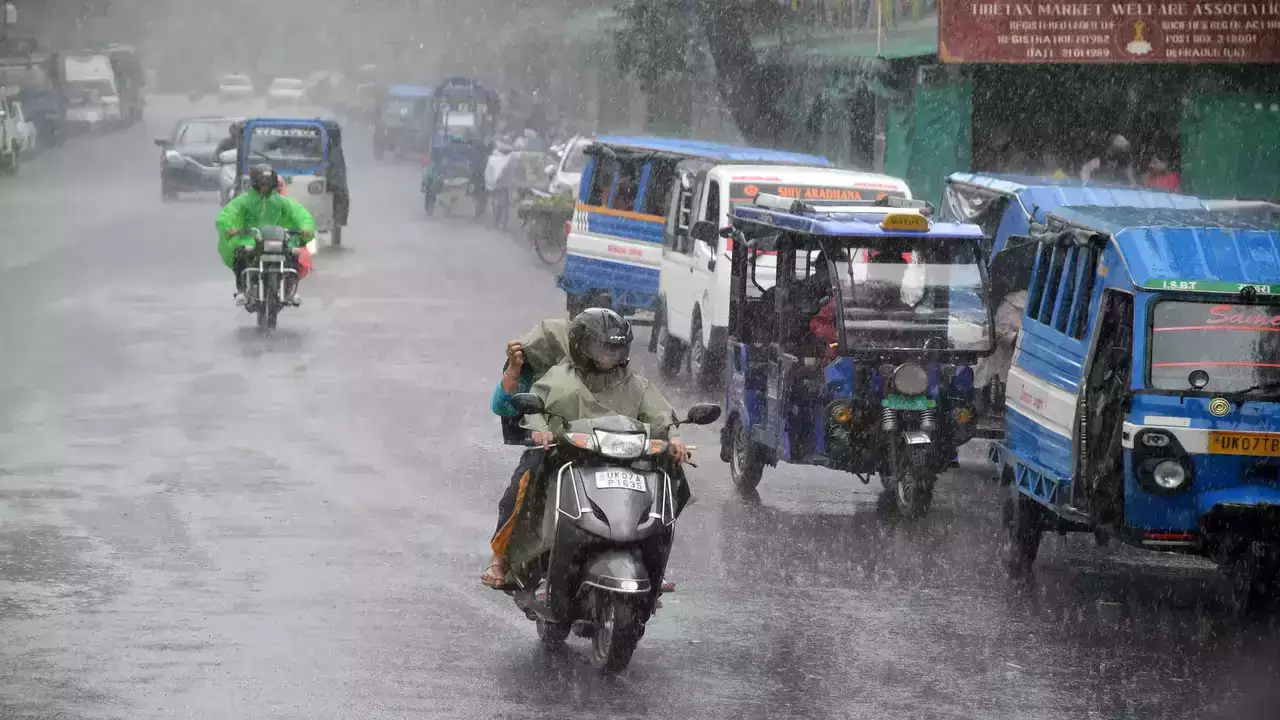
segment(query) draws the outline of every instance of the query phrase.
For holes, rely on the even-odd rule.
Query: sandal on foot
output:
[[[481,580],[482,584],[493,589],[501,589],[505,587],[506,583],[502,564],[495,563],[490,565],[482,575]],[[496,573],[493,571],[497,569]]]

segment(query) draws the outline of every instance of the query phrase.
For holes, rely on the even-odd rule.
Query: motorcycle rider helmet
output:
[[[250,187],[264,196],[279,189],[280,179],[270,165],[265,163],[251,167],[249,175]]]
[[[572,320],[569,330],[569,354],[575,365],[593,372],[607,372],[628,364],[633,334],[632,328],[629,322],[613,310],[604,308],[587,308]]]

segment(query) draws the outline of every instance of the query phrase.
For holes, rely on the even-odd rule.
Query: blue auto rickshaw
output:
[[[1112,537],[1142,549],[1199,555],[1217,562],[1231,579],[1234,605],[1244,611],[1280,594],[1280,312],[1280,225],[1264,216],[1166,208],[1064,207],[1049,213],[1044,224],[1033,224],[1027,234],[1035,249],[1022,328],[1009,376],[1005,411],[1006,438],[992,450],[1010,490],[1003,509],[1004,561],[1015,576],[1029,573],[1045,531],[1094,533],[1101,545]]]
[[[431,104],[434,88],[404,84],[391,84],[379,99],[375,115],[373,145],[375,158],[381,159],[386,153],[398,157],[421,154],[427,150],[430,130]]]
[[[991,321],[981,249],[982,231],[975,225],[930,221],[928,203],[903,199],[820,205],[760,193],[753,205],[737,205],[731,212],[732,227],[724,230],[742,250],[732,253],[727,358],[725,374],[727,420],[721,436],[721,459],[730,464],[731,477],[741,493],[754,494],[765,467],[780,462],[821,466],[854,474],[865,484],[878,474],[889,506],[908,517],[924,516],[930,507],[938,474],[955,464],[957,448],[970,440],[973,414],[973,364],[992,349]]]
[[[430,147],[424,159],[424,168],[420,183],[425,213],[432,215],[438,205],[447,211],[470,204],[473,215],[479,219],[487,204],[484,182],[484,169],[492,149],[497,115],[500,108],[499,98],[495,92],[468,78],[451,78],[434,90],[429,128]]]
[[[955,222],[977,223],[985,233],[984,248],[989,263],[990,295],[996,314],[997,348],[995,354],[979,366],[977,376],[979,404],[978,437],[997,439],[1003,436],[1002,409],[1006,390],[1000,374],[1006,370],[1012,354],[1012,343],[1000,319],[1008,312],[1001,312],[1002,301],[1026,290],[1037,246],[1027,238],[1032,224],[1045,222],[1048,213],[1065,206],[1125,207],[1163,209],[1205,209],[1205,203],[1199,198],[1156,190],[1116,184],[1083,183],[1080,179],[962,172],[948,177],[938,217]]]

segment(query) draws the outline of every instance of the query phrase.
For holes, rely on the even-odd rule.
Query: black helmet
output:
[[[267,164],[261,164],[251,167],[249,175],[250,187],[258,191],[261,195],[266,195],[273,191],[277,190],[279,186],[279,180],[273,168]]]
[[[629,360],[630,347],[633,339],[633,333],[630,323],[613,310],[602,308],[588,308],[572,319],[569,330],[569,353],[574,364],[586,369],[599,372],[626,365]]]

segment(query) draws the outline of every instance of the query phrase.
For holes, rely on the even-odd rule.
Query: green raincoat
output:
[[[620,368],[608,373],[587,373],[573,365],[571,359],[567,359],[552,368],[533,384],[531,392],[543,399],[548,415],[526,416],[524,426],[531,431],[546,431],[551,429],[548,416],[554,414],[571,421],[620,414],[650,425],[654,437],[677,438],[675,413],[656,386],[646,379],[634,374],[627,368]]]
[[[253,247],[254,241],[251,236],[243,235],[228,237],[227,232],[232,229],[240,231],[271,226],[283,227],[290,230],[314,232],[316,227],[313,216],[299,202],[275,192],[264,198],[255,190],[251,190],[236,197],[225,206],[216,219],[216,226],[219,236],[218,251],[227,268],[233,268],[235,248],[240,246]],[[304,238],[294,238],[290,240],[290,245],[304,245],[308,240]]]
[[[542,321],[518,341],[523,345],[525,361],[525,372],[535,381],[553,367],[561,363],[568,355],[568,335],[569,321],[562,319],[550,319]]]

